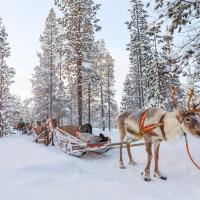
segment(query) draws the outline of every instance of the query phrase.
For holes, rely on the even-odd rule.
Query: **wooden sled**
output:
[[[109,137],[109,140],[105,142],[91,143],[83,141],[77,137],[76,136],[76,126],[71,125],[55,129],[53,133],[53,141],[56,146],[64,152],[70,155],[74,156],[79,157],[83,155],[88,152],[93,152],[101,154],[107,152],[110,148],[111,143],[111,139]]]
[[[52,136],[50,131],[49,131],[45,129],[43,129],[39,127],[40,128],[33,128],[32,131],[33,129],[34,142],[39,143],[40,143],[44,144],[48,146],[50,144]]]

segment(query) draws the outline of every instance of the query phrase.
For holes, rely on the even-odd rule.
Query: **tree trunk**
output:
[[[51,48],[51,52],[50,65],[50,92],[49,90],[50,94],[50,106],[49,110],[50,108],[49,113],[49,117],[53,118],[52,117],[53,102],[53,49]],[[52,40],[52,26],[51,28],[51,46],[52,46],[53,41]]]
[[[88,88],[88,122],[90,125],[91,119],[91,84],[89,81]]]
[[[161,78],[160,71],[158,63],[157,50],[156,33],[155,35],[154,33],[154,39],[155,53],[156,67],[157,76],[158,80],[157,78],[158,82],[158,87],[159,95],[158,99],[159,97],[158,102],[159,107],[162,103],[161,99],[159,98],[162,96],[161,93]]]
[[[59,82],[60,80],[59,86],[60,98],[61,98],[62,90],[62,85],[61,80],[62,82],[62,49],[59,56]],[[59,105],[58,121],[58,126],[62,125],[61,124],[61,116],[62,110],[61,103],[61,99],[60,100],[59,98],[59,103],[60,107]]]
[[[77,56],[76,60],[77,68],[77,95],[78,111],[78,123],[80,127],[82,124],[82,66],[81,49],[81,45],[80,47],[81,41],[81,24],[81,20],[80,15],[81,9],[79,4],[77,16],[80,16],[77,19],[77,33],[78,31],[77,37],[76,52]]]
[[[109,117],[108,122],[109,132],[111,129],[111,106],[110,91],[110,65],[108,65],[108,87],[107,85],[108,89],[108,119]]]
[[[61,95],[62,87],[62,83],[61,85],[62,77],[62,53],[60,53],[60,58],[59,71],[59,78],[60,84],[59,85],[60,93]]]
[[[82,69],[81,71],[82,64],[82,60],[80,59],[78,59],[77,64],[77,94],[78,110],[78,122],[80,127],[82,124],[82,75],[81,73]]]
[[[104,116],[104,106],[103,91],[103,83],[102,78],[103,80],[102,68],[101,71],[101,88],[100,86],[101,92],[101,112],[102,124],[102,128],[104,132],[105,130],[105,122],[104,119],[105,121]]]
[[[50,104],[49,117],[52,117],[52,107],[53,101],[52,92],[53,94],[52,89],[53,91],[52,77],[53,73],[52,75],[52,68],[51,66],[50,77]]]
[[[3,60],[4,59],[2,53],[1,54],[1,59],[0,57],[1,62],[0,67],[0,138],[4,137],[3,136],[3,130],[2,117],[1,112],[3,107],[2,103],[3,99],[3,79],[2,75],[3,76],[2,74]]]
[[[139,104],[140,108],[144,107],[144,98],[143,91],[142,72],[141,54],[141,49],[140,44],[138,47],[138,58],[139,74],[139,99],[140,103]],[[138,1],[136,4],[136,13],[137,17],[136,15],[137,23],[137,39],[138,45],[140,42],[140,30],[139,25],[138,14],[139,16],[138,11]]]

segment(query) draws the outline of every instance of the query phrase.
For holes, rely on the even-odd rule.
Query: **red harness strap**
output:
[[[149,124],[151,125],[144,126],[145,118],[146,120],[148,110],[147,110],[145,111],[141,114],[141,115],[139,119],[139,132],[145,134],[151,133],[153,129],[157,128],[158,127],[163,126],[163,123],[153,124]]]
[[[184,133],[185,138],[186,148],[188,155],[193,164],[200,170],[200,165],[197,164],[193,159],[191,155],[188,143],[188,141],[186,133]]]

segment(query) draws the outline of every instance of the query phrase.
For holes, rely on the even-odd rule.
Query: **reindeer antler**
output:
[[[191,102],[193,95],[194,97],[194,88],[189,90],[191,91],[188,93],[189,98],[188,99],[187,106],[190,111],[191,111],[194,109],[190,107],[190,100]]]
[[[200,104],[199,102],[198,104],[194,104],[193,107],[194,112],[200,112],[200,108],[197,109],[197,108]]]
[[[171,94],[172,101],[174,105],[175,109],[179,108],[178,107],[178,103],[175,97],[176,93],[176,88],[177,87],[173,86],[171,88],[172,96]]]
[[[187,105],[189,110],[193,112],[200,112],[200,109],[197,109],[197,108],[200,104],[200,103],[196,104],[192,103],[192,108],[190,105],[190,100],[191,102],[193,95],[194,97],[194,88],[189,90],[191,91],[188,93],[189,98],[188,99]]]

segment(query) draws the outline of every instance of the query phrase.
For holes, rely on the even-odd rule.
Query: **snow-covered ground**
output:
[[[23,136],[19,133],[0,140],[0,156],[1,160],[0,169],[0,199],[71,199],[75,198],[88,199],[200,199],[200,171],[194,167],[187,157],[183,139],[177,143],[172,145],[164,143],[161,145],[160,166],[161,172],[169,178],[166,182],[159,179],[154,179],[150,182],[145,182],[140,174],[145,167],[146,157],[144,146],[131,148],[138,165],[133,167],[127,164],[127,169],[123,170],[118,168],[118,150],[111,150],[105,154],[97,155],[93,153],[87,154],[81,158],[72,157],[60,151],[53,147],[48,147],[33,143],[31,136]],[[200,162],[200,140],[191,137],[189,138],[192,154],[196,161]],[[115,141],[119,138],[115,130],[108,135]],[[124,160],[127,161],[127,155],[124,151]]]

